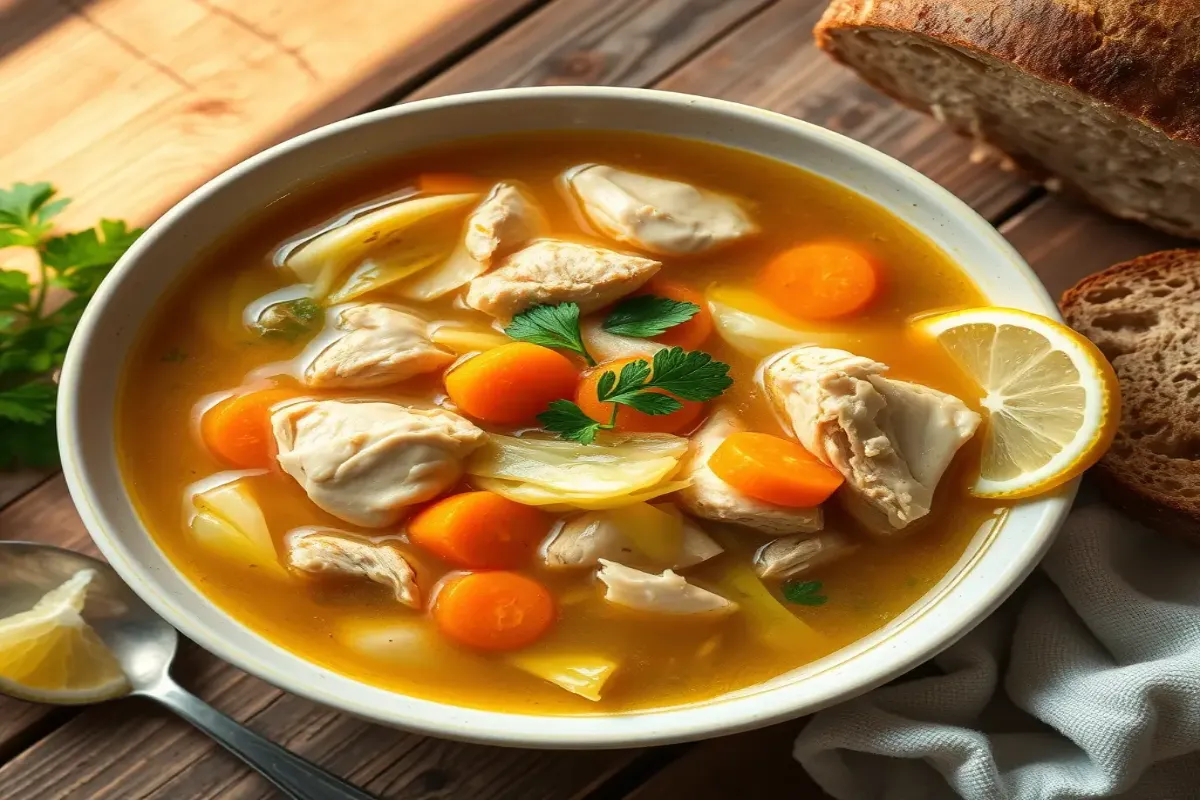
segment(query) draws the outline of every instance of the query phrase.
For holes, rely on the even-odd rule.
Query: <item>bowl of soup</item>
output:
[[[790,118],[718,100],[631,89],[551,88],[486,92],[411,103],[330,125],[267,150],[214,179],[164,215],[121,260],[88,309],[63,369],[60,426],[65,476],[88,529],[121,576],[169,622],[216,655],[284,689],[381,723],[445,737],[525,746],[602,747],[677,741],[741,730],[813,711],[876,686],[937,653],[994,609],[1036,564],[1069,506],[1074,487],[1011,503],[971,495],[980,457],[978,392],[940,345],[913,333],[913,319],[949,309],[995,305],[1055,316],[1054,306],[1025,263],[984,220],[924,176],[857,142]]]

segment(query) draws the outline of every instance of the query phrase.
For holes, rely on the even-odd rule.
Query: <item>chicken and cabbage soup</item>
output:
[[[270,209],[206,253],[143,331],[124,378],[116,438],[129,491],[162,549],[195,586],[239,622],[314,663],[394,691],[461,705],[543,713],[605,712],[693,702],[754,685],[836,651],[896,618],[948,572],[980,527],[995,524],[1001,503],[971,497],[967,488],[979,468],[977,392],[942,348],[912,332],[912,319],[930,311],[981,305],[983,297],[945,254],[882,209],[825,179],[762,157],[692,141],[597,132],[482,139],[436,149],[316,186]]]

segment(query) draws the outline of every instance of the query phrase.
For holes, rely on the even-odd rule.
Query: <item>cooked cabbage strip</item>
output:
[[[281,577],[286,574],[280,562],[263,513],[245,481],[239,478],[190,495],[189,500],[188,526],[199,543],[213,552],[228,558],[261,567],[268,574]]]
[[[412,247],[412,243],[404,241],[404,236],[414,225],[466,207],[480,198],[480,194],[469,193],[408,199],[374,210],[313,238],[288,257],[285,263],[303,282],[313,285],[313,297],[322,298],[329,293],[337,278],[345,271],[372,252],[380,252],[397,245]],[[448,241],[445,251],[451,247]]]
[[[707,290],[705,294],[719,336],[738,352],[753,358],[764,358],[780,350],[799,344],[823,344],[846,339],[832,334],[801,329],[787,326],[758,313],[755,307],[763,304],[761,298],[750,292],[714,285]]]

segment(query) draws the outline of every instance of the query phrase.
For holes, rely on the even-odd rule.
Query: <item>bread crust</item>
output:
[[[1094,341],[1110,357],[1122,386],[1122,418],[1114,446],[1095,467],[1110,500],[1130,511],[1135,518],[1164,532],[1200,543],[1200,454],[1194,451],[1200,433],[1200,401],[1190,396],[1200,393],[1194,368],[1184,365],[1189,382],[1171,381],[1171,372],[1180,370],[1179,354],[1200,360],[1200,249],[1164,250],[1122,263],[1084,279],[1063,294],[1059,304],[1068,323]],[[1155,322],[1144,335],[1116,328],[1109,323],[1133,312],[1155,316]],[[1179,282],[1178,294],[1159,294],[1171,285],[1164,281]],[[1128,346],[1112,349],[1124,339]]]
[[[874,28],[921,35],[949,46],[982,53],[1011,64],[1036,78],[1072,88],[1173,138],[1200,145],[1200,0],[833,0],[814,31],[819,46],[841,61],[832,32],[862,28]]]

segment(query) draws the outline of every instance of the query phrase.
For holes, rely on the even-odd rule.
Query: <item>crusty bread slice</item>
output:
[[[1122,388],[1122,419],[1113,446],[1099,463],[1100,474],[1117,490],[1115,497],[1142,519],[1167,532],[1183,534],[1200,541],[1200,250],[1169,250],[1137,258],[1090,276],[1065,293],[1060,304],[1067,323],[1096,343],[1113,364]]]
[[[819,45],[887,94],[933,116],[981,144],[980,154],[998,151],[1052,188],[1079,194],[1117,216],[1139,220],[1171,234],[1200,238],[1200,0],[1147,1],[1127,0],[833,0],[815,31]]]

